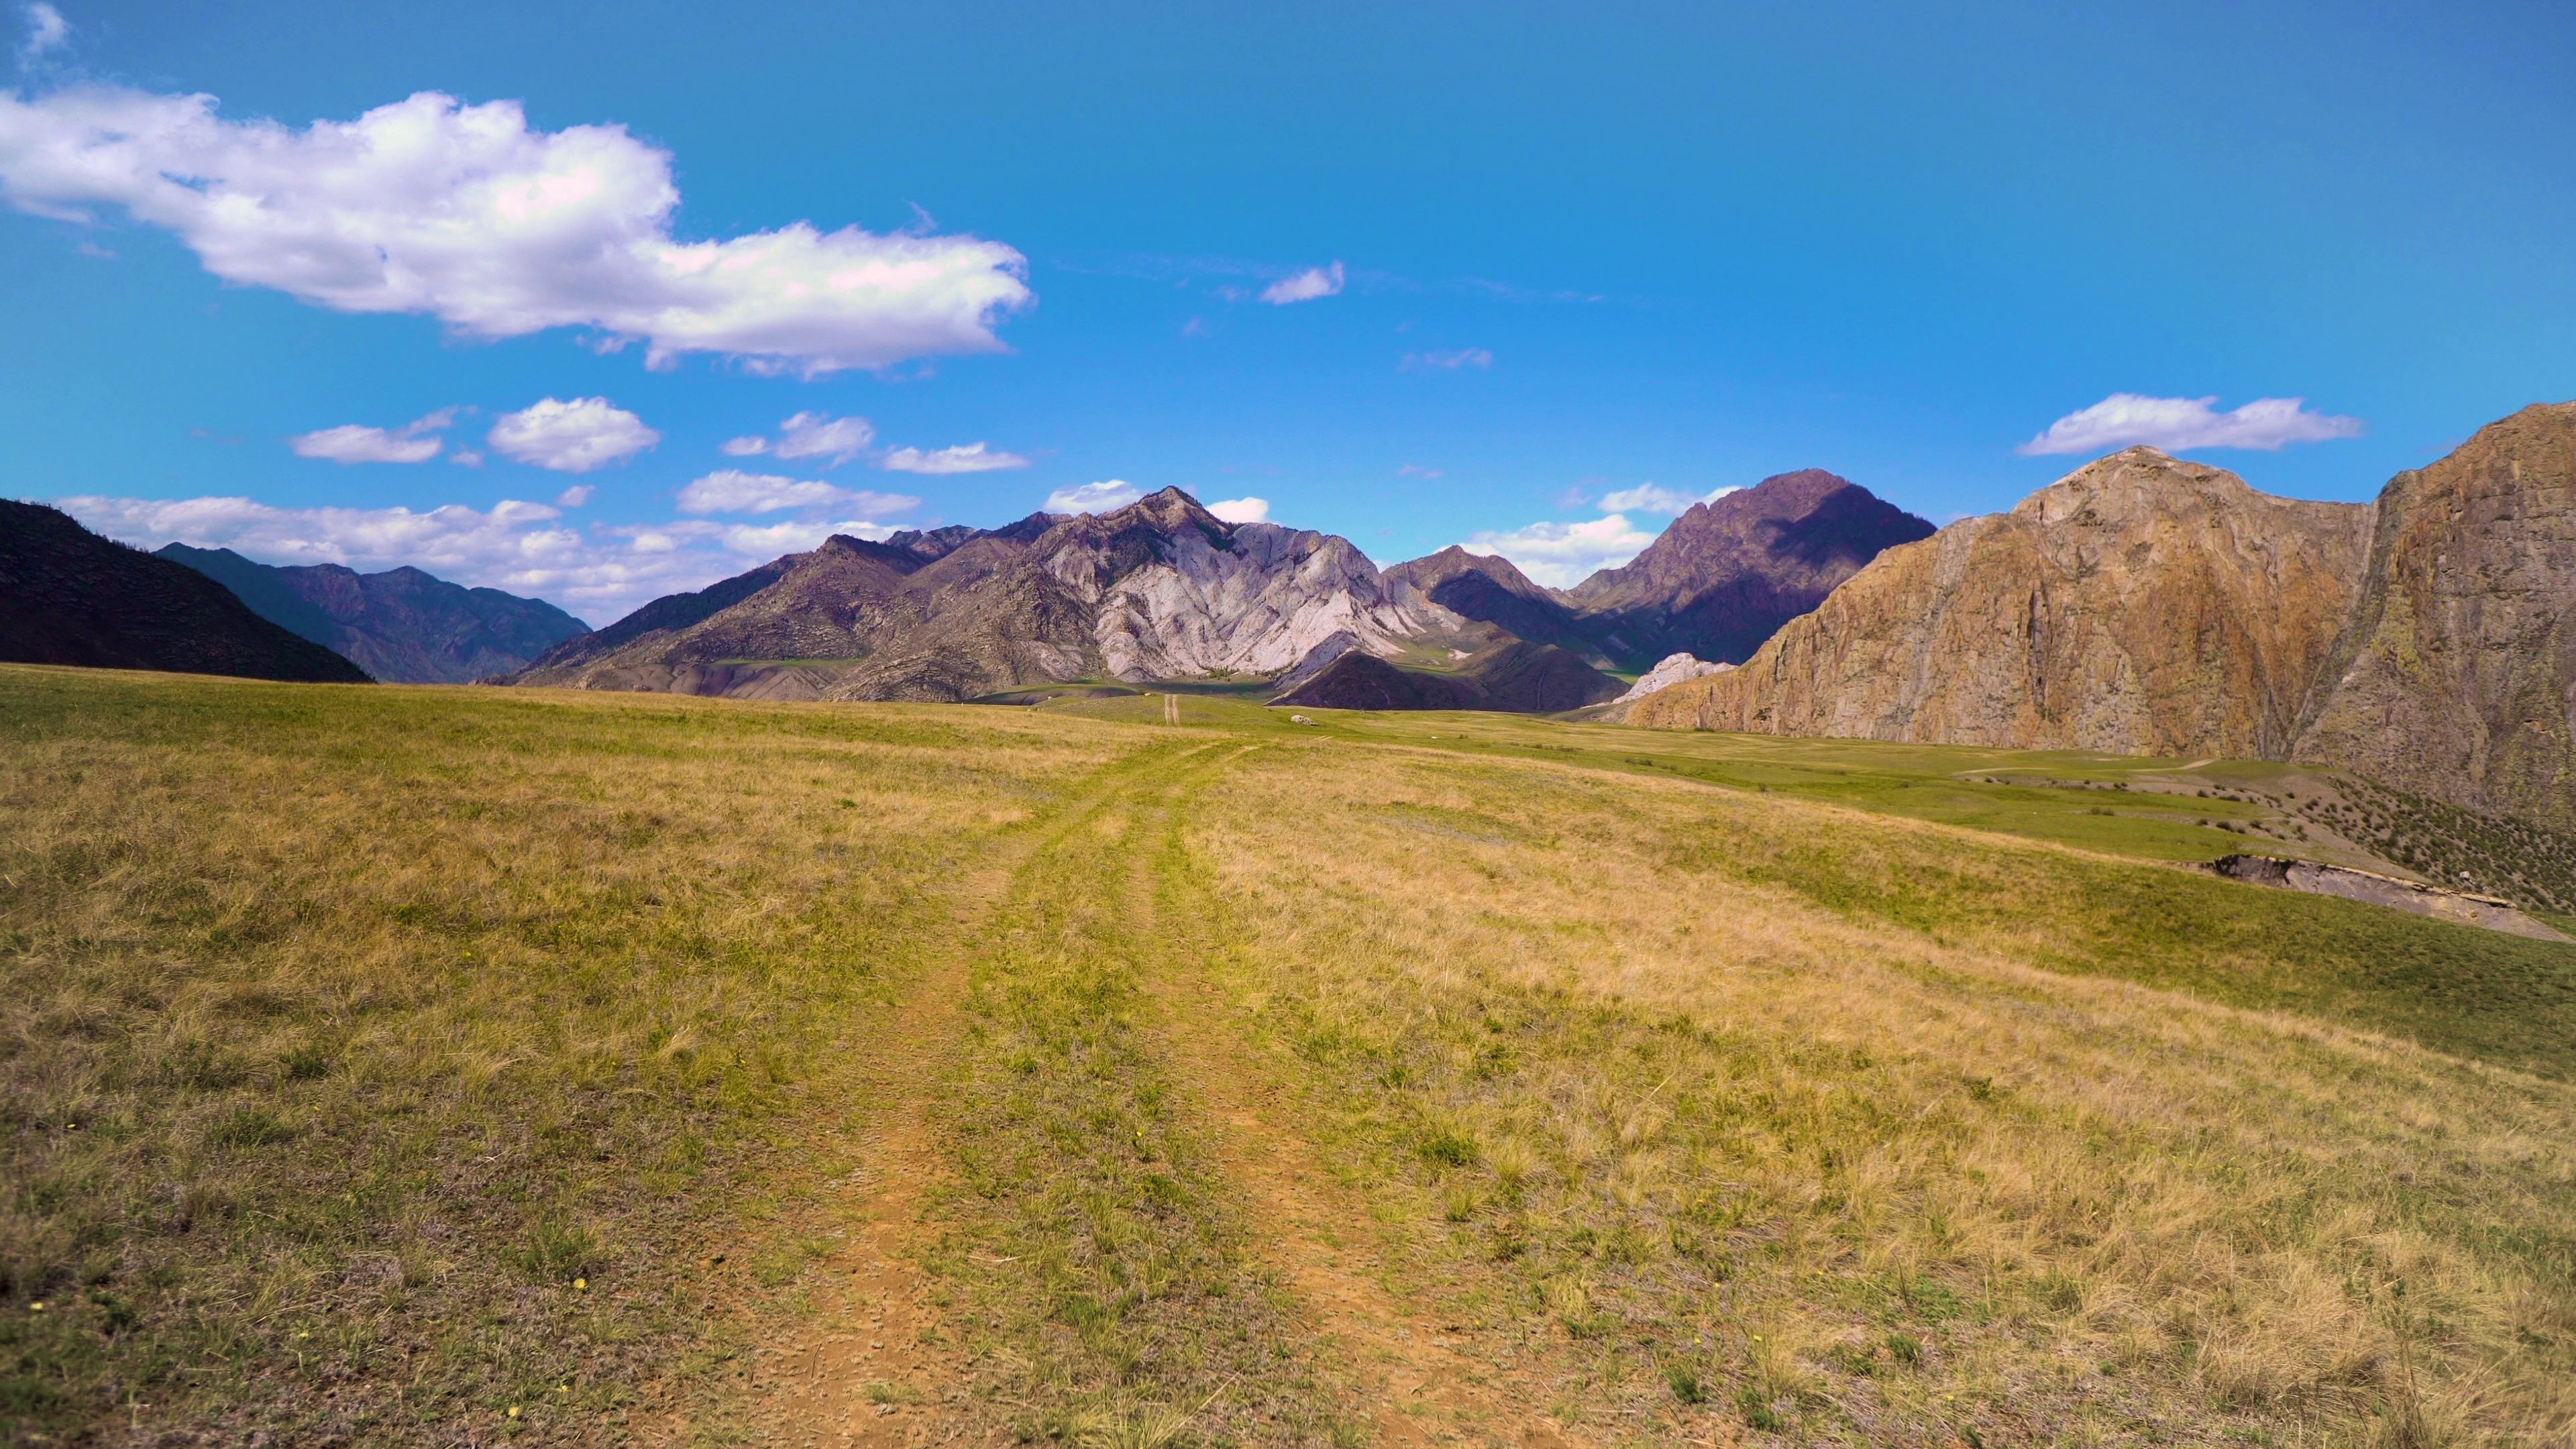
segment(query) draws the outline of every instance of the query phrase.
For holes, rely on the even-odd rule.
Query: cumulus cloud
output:
[[[224,120],[212,95],[166,95],[113,86],[80,86],[30,98],[0,92],[0,196],[22,211],[77,222],[106,207],[175,233],[215,276],[343,312],[428,314],[462,335],[495,339],[566,327],[593,329],[607,348],[643,341],[649,366],[669,366],[688,353],[732,355],[753,371],[822,374],[933,355],[1003,351],[993,325],[1030,301],[1024,257],[1010,246],[970,236],[821,230],[806,222],[720,240],[682,241],[670,227],[680,200],[669,155],[612,124],[532,131],[518,102],[470,104],[429,91],[343,121],[317,121],[299,130],[268,120]]]
[[[2360,419],[2308,411],[2302,398],[2261,398],[2226,413],[2214,410],[2217,398],[2161,398],[2117,392],[2098,403],[2061,418],[2016,450],[2023,455],[2093,454],[2143,444],[2174,452],[2213,448],[2276,451],[2288,445],[2359,436],[2365,429]]]
[[[1598,569],[1624,564],[1653,541],[1654,535],[1636,528],[1623,514],[1611,513],[1599,518],[1575,523],[1541,522],[1507,532],[1478,532],[1464,541],[1473,551],[1502,555],[1537,583],[1552,587],[1569,587]]]
[[[921,500],[912,496],[845,489],[827,483],[725,468],[700,477],[681,489],[676,502],[684,513],[766,513],[791,509],[802,510],[834,509],[856,512],[870,519],[916,507]]]
[[[28,32],[18,51],[21,66],[32,64],[44,55],[68,42],[71,26],[55,6],[42,0],[37,0],[22,9]]]
[[[1002,450],[988,450],[987,443],[979,442],[927,451],[912,447],[895,448],[881,460],[880,466],[888,470],[928,475],[949,475],[1022,468],[1030,465],[1028,458]]]
[[[1138,501],[1144,496],[1142,491],[1122,480],[1106,480],[1054,491],[1048,495],[1042,507],[1044,512],[1062,514],[1085,514],[1109,512]]]
[[[436,411],[396,430],[351,423],[288,438],[289,448],[299,456],[333,461],[344,464],[367,463],[417,464],[429,461],[442,451],[443,441],[434,435],[452,425],[457,408]]]
[[[1646,483],[1631,488],[1612,491],[1600,497],[1599,506],[1605,513],[1635,512],[1663,516],[1677,516],[1697,503],[1709,502],[1737,490],[1733,487],[1721,487],[1702,495],[1694,496],[1651,483]]]
[[[1309,268],[1272,283],[1259,293],[1260,301],[1274,305],[1285,305],[1333,296],[1341,292],[1345,283],[1344,265],[1338,260],[1323,268]]]
[[[1242,498],[1216,501],[1205,505],[1208,511],[1220,520],[1235,524],[1268,522],[1270,511],[1269,501],[1258,497],[1248,496]]]
[[[1463,368],[1487,369],[1493,364],[1494,356],[1490,350],[1479,347],[1470,347],[1449,351],[1437,351],[1405,354],[1398,364],[1401,369],[1416,371],[1439,370],[1457,370]]]
[[[506,457],[553,471],[581,473],[630,457],[657,444],[661,436],[636,416],[599,397],[563,401],[548,397],[521,411],[501,416],[491,430],[486,441]]]
[[[594,485],[583,484],[569,487],[561,491],[552,502],[558,508],[577,508],[586,504],[595,491]]]

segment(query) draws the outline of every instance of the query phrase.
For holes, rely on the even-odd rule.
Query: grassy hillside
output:
[[[2507,1443],[2567,1434],[2576,1407],[2576,949],[2201,877],[2159,863],[2240,848],[2251,801],[2117,799],[2118,761],[1665,735],[1494,718],[1319,716],[1309,726],[1225,697],[1065,699],[1033,709],[740,705],[658,697],[317,688],[12,668],[0,671],[0,1153],[0,1421],[11,1435],[151,1441],[167,1427],[371,1443],[923,1442],[953,1435],[1089,1445],[1391,1443]]]

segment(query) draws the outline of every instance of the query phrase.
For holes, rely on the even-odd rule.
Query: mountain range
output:
[[[1621,707],[1631,724],[2025,748],[2082,748],[2157,755],[2257,757],[2338,766],[2451,804],[2576,826],[2576,404],[2534,406],[2488,426],[2440,462],[2395,476],[2371,505],[2301,502],[2259,494],[2231,474],[2138,447],[2089,464],[2000,515],[1963,521],[1878,556],[1810,613],[1787,624],[1740,669],[1686,681]]]
[[[1689,510],[1629,569],[1605,571],[1572,592],[1541,588],[1506,561],[1456,548],[1381,570],[1345,538],[1266,523],[1227,524],[1177,488],[1097,516],[1036,514],[1001,529],[898,533],[880,543],[840,536],[696,593],[657,600],[605,629],[559,643],[508,682],[767,698],[964,700],[1079,679],[1268,681],[1301,704],[1394,700],[1369,707],[1567,710],[1616,698],[1623,686],[1606,671],[1642,669],[1678,648],[1742,657],[1785,618],[1810,606],[1888,543],[1920,538],[1932,529],[1844,480],[1815,470],[1773,478]]]
[[[309,682],[368,682],[369,675],[335,652],[260,617],[225,586],[197,571],[93,534],[68,515],[44,505],[0,500],[0,661],[159,670]]]
[[[272,566],[258,563],[228,549],[204,549],[174,542],[156,551],[157,556],[191,568],[223,584],[261,617],[342,655],[380,680],[419,683],[464,683],[516,670],[562,640],[587,632],[587,625],[552,604],[487,588],[461,586],[408,566],[366,575],[339,565]]]

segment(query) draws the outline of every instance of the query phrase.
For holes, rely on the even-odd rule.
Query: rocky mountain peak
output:
[[[1683,651],[1709,661],[1742,661],[1788,619],[1804,613],[1883,550],[1931,535],[1934,526],[1879,499],[1869,491],[1823,469],[1808,469],[1768,477],[1756,485],[1690,507],[1628,565],[1595,573],[1564,596],[1584,613],[1607,624],[1622,653],[1645,660]]]

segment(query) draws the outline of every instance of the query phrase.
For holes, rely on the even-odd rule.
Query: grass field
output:
[[[753,705],[655,697],[286,685],[0,667],[0,1436],[30,1442],[518,1443],[1617,1444],[2576,1444],[2576,949],[2172,869],[2246,844],[2266,767],[1663,734],[1495,717],[1284,715],[1227,696],[1064,698],[1033,708]],[[2206,797],[2117,791],[2183,771],[2212,782]]]

